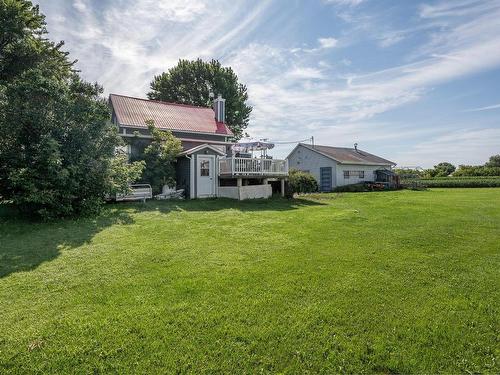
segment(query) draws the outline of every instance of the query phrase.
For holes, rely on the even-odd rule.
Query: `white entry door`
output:
[[[197,155],[197,197],[211,197],[215,195],[215,156],[211,155]]]

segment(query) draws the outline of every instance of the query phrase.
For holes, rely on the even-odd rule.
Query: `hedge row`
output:
[[[447,176],[445,177],[444,177],[423,178],[423,180],[459,180],[457,179],[463,180],[468,179],[466,180],[472,179],[481,180],[488,179],[486,180],[496,179],[500,179],[500,176]]]
[[[451,177],[449,178],[445,178],[423,179],[418,180],[421,185],[428,187],[457,188],[467,188],[490,187],[500,187],[500,179],[498,178],[485,177],[479,178],[465,178]]]

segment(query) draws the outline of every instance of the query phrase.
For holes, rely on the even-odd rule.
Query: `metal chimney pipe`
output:
[[[216,121],[224,123],[225,121],[225,99],[222,98],[221,94],[218,94],[218,96],[214,101],[214,112]]]

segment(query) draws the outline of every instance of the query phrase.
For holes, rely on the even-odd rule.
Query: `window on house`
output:
[[[344,173],[344,179],[349,179],[350,175],[350,171],[346,171],[342,172]]]
[[[208,160],[204,160],[200,162],[200,176],[210,176],[210,163]]]
[[[364,179],[365,176],[364,171],[359,171],[359,177],[360,179]]]

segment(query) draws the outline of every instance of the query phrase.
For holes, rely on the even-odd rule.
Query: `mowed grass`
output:
[[[99,218],[47,223],[31,223],[12,218],[6,208],[0,220],[0,373],[257,373],[499,373],[500,261],[500,189],[438,189],[420,192],[406,191],[350,194],[326,194],[290,201],[281,199],[240,202],[225,200],[124,204],[110,205]]]

